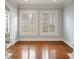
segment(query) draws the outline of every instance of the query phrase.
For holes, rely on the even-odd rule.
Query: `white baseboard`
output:
[[[56,38],[20,38],[22,39],[18,39],[18,41],[62,41],[62,39]]]
[[[15,41],[15,42],[11,44],[13,45],[17,42],[19,41]]]
[[[16,41],[13,43],[8,44],[6,48],[8,48],[15,44],[15,43],[19,41]]]
[[[72,48],[74,48],[72,44],[72,43],[69,42],[63,39],[63,43],[64,42],[70,46]]]
[[[69,45],[70,47],[75,48],[71,45],[73,44],[61,38],[19,38],[21,39],[16,39],[18,40],[9,46],[9,47],[15,44],[16,42],[21,41],[62,41]]]

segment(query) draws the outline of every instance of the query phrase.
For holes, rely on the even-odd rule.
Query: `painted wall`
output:
[[[13,45],[16,41],[17,35],[17,17],[18,19],[17,14],[17,5],[13,2],[9,0],[6,0],[5,2],[6,6],[7,4],[10,9],[11,13],[11,21],[12,19],[11,23],[12,21],[11,25],[12,29],[11,27],[11,41]]]
[[[41,39],[41,42],[43,40],[44,42],[44,40],[48,41],[49,39],[49,41],[58,40],[56,41],[60,40],[58,41],[62,40],[63,36],[63,27],[62,29],[63,25],[63,15],[62,10],[64,9],[60,8],[53,8],[52,6],[48,5],[41,5],[43,6],[39,5],[30,5],[26,6],[22,5],[24,6],[21,5],[18,10],[19,10],[20,13],[20,10],[37,10],[39,15],[39,11],[42,10],[58,10],[58,28],[59,36],[40,36],[39,34],[36,36],[20,36],[19,33],[19,25],[18,26],[18,39],[20,40],[33,41],[33,40],[38,41]],[[18,23],[19,23],[19,19],[18,18]],[[46,6],[47,6],[47,7],[46,8]],[[49,6],[49,7],[48,8],[48,6]],[[39,20],[40,20],[40,19],[39,18]],[[39,26],[39,25],[38,24],[38,26]]]
[[[64,41],[68,43],[69,44],[71,44],[69,45],[73,47],[74,45],[74,2],[73,1],[71,2],[66,6],[63,8],[63,13],[64,17],[63,22],[64,34]]]

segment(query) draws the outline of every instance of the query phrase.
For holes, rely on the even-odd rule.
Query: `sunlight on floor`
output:
[[[28,55],[29,57],[28,53],[28,49],[24,50],[22,52],[22,59],[28,59]]]
[[[35,49],[33,48],[29,48],[31,49],[26,49],[22,51],[22,59],[35,59]]]
[[[42,52],[42,59],[56,59],[56,51],[54,49],[50,50],[46,47],[45,47]]]
[[[42,52],[42,59],[49,59],[49,54],[48,49],[49,48],[45,47]]]
[[[50,59],[56,59],[56,50],[54,49],[53,48],[50,52]]]
[[[35,59],[35,49],[34,48],[30,48],[29,53],[29,59]]]
[[[26,49],[22,51],[22,59],[36,59],[35,48],[30,47],[29,49]],[[56,51],[54,49],[50,50],[46,47],[44,49],[43,47],[42,54],[42,59],[56,59]]]

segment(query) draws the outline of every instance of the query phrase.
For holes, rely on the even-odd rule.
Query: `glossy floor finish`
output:
[[[71,48],[66,44],[65,43],[60,41],[58,43],[57,41],[53,42],[49,41],[50,42],[40,42],[42,41],[38,42],[26,42],[28,41],[24,42],[26,41],[22,42],[20,41],[18,42],[14,45],[7,49],[8,52],[13,53],[12,57],[11,55],[11,59],[69,59],[69,55],[68,57],[67,53],[71,53],[73,51],[72,48]]]

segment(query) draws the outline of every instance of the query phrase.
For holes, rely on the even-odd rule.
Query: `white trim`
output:
[[[45,36],[49,36],[47,35],[54,36],[58,36],[58,10],[40,10],[40,36],[44,35]],[[43,15],[44,13],[48,13],[47,14],[52,16],[51,13],[56,15],[52,15],[54,16],[53,19],[53,23],[55,26],[55,31],[53,32],[43,32]],[[50,21],[51,22],[52,18],[48,20]],[[50,23],[50,24],[51,24],[52,23]]]
[[[15,44],[15,43],[19,41],[16,41],[16,42],[8,44],[7,44],[6,48],[8,48]]]
[[[19,25],[20,32],[19,30],[20,36],[24,35],[23,36],[29,35],[27,36],[33,35],[37,36],[38,32],[37,34],[38,30],[38,17],[37,12],[38,14],[37,10],[20,10],[20,16],[19,14],[20,18],[19,24],[20,26]],[[35,23],[36,21],[35,26],[35,30],[37,31],[33,32],[22,32],[22,28],[23,30],[22,25],[22,14],[29,14],[32,13],[30,14],[35,13],[36,14],[35,18],[36,16]]]
[[[11,44],[11,46],[15,44],[15,43],[19,41],[15,41],[15,42]]]
[[[74,48],[72,44],[73,43],[68,42],[68,41],[63,39],[63,43],[64,42],[72,48]]]
[[[62,41],[62,39],[58,38],[22,38],[18,39],[18,41]]]
[[[71,45],[73,44],[61,38],[19,38],[21,39],[17,39],[17,41],[7,46],[7,48],[8,48],[16,43],[16,42],[21,41],[63,41],[64,42],[72,48],[75,48]]]
[[[73,44],[61,38],[19,38],[21,39],[17,39],[17,41],[12,44],[11,45],[6,48],[8,48],[16,43],[16,42],[21,41],[63,41],[64,42],[72,48],[75,48],[71,45]]]

